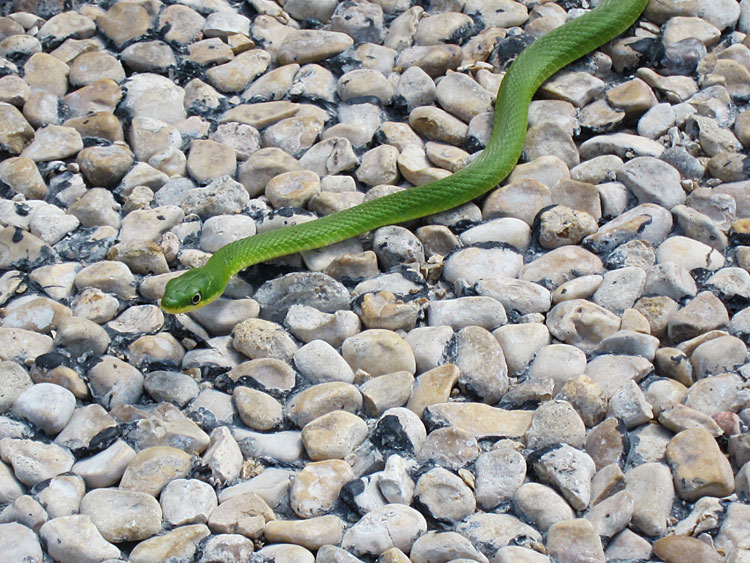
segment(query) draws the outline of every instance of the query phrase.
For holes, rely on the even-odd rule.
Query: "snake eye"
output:
[[[200,292],[197,292],[192,296],[191,301],[192,305],[198,305],[201,301],[202,297]]]

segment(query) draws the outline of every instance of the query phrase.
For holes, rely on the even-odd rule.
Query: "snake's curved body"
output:
[[[558,70],[619,35],[632,25],[645,8],[649,0],[605,0],[599,7],[538,39],[520,54],[506,73],[496,97],[493,131],[489,142],[482,154],[466,167],[443,179],[396,193],[302,224],[262,233],[230,243],[214,254],[203,267],[192,269],[167,283],[161,305],[164,310],[171,313],[186,312],[206,305],[221,295],[231,276],[251,265],[284,255],[325,246],[386,225],[407,221],[444,211],[481,196],[501,182],[512,170],[522,152],[527,125],[528,107],[537,88]]]

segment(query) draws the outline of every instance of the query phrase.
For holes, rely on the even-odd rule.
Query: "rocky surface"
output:
[[[0,561],[266,562],[491,563],[607,561],[750,562],[750,186],[746,153],[750,145],[750,3],[746,0],[653,0],[633,29],[549,79],[532,104],[522,160],[507,179],[484,198],[436,215],[252,267],[231,281],[223,297],[191,314],[167,315],[158,307],[166,282],[233,240],[302,222],[447,176],[471,162],[488,143],[495,95],[509,61],[523,46],[583,12],[590,3],[513,0],[175,0],[8,0],[0,8]]]

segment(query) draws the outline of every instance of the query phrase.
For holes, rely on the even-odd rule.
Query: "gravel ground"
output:
[[[746,0],[653,0],[632,30],[548,80],[532,103],[524,156],[509,178],[485,197],[447,212],[250,268],[230,283],[223,298],[188,315],[165,315],[157,305],[167,281],[233,240],[313,218],[449,175],[481,152],[489,138],[495,93],[510,60],[527,44],[589,8],[589,1],[475,0],[163,0],[8,0],[0,5],[0,408],[0,562],[62,561],[349,563],[501,563],[637,561],[749,563],[750,554],[750,365],[750,244],[750,109],[750,2]]]

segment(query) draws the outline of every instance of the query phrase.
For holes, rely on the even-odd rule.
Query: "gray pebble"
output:
[[[104,450],[90,457],[82,459],[76,462],[70,470],[74,473],[82,477],[90,489],[108,487],[118,483],[131,459],[135,456],[135,451],[124,440],[119,439],[110,446]]]
[[[148,538],[157,533],[161,528],[162,512],[158,502],[150,495],[140,492],[99,489],[91,491],[84,496],[81,502],[80,513],[89,516],[96,527],[105,539],[113,543],[120,543],[126,541],[136,541]]]
[[[547,324],[551,334],[563,342],[580,347],[584,351],[592,352],[601,341],[615,333],[619,329],[620,319],[609,311],[597,305],[583,300],[576,299],[568,301],[564,301],[554,306],[548,315]]]
[[[341,310],[333,314],[325,313],[306,305],[292,305],[288,311],[284,322],[294,336],[303,342],[308,342],[319,339],[337,347],[347,338],[359,332],[360,324],[359,319],[354,312]]]
[[[356,555],[375,555],[395,546],[405,552],[409,552],[415,540],[427,531],[427,524],[423,516],[413,508],[398,504],[389,504],[381,508],[369,512],[345,533],[342,544],[342,548]]]
[[[564,443],[577,447],[582,447],[585,440],[585,427],[579,415],[567,401],[546,401],[534,413],[530,427],[526,434],[527,446],[531,449],[537,449],[557,444]]]
[[[515,278],[522,266],[522,257],[512,250],[505,248],[491,248],[470,247],[456,251],[451,254],[446,261],[443,275],[446,280],[452,283],[462,280],[469,284],[476,283],[479,279],[488,277],[501,278]]]
[[[502,304],[490,297],[476,296],[431,302],[428,308],[428,326],[451,326],[455,331],[469,326],[477,326],[492,330],[508,321]]]
[[[435,100],[436,90],[435,84],[431,77],[423,70],[418,66],[410,66],[402,72],[395,90],[396,103],[403,104],[408,111],[420,106],[429,105]]]
[[[473,513],[476,508],[476,501],[470,488],[458,476],[443,468],[434,468],[421,476],[416,483],[415,497],[427,511],[431,517],[439,521],[451,522],[455,523]]]
[[[122,554],[118,548],[104,539],[88,515],[79,514],[56,518],[49,521],[42,526],[39,531],[41,537],[49,546],[49,556],[62,561],[85,560],[96,560],[117,559]]]
[[[455,471],[473,462],[479,456],[480,450],[475,437],[469,433],[458,428],[449,427],[436,429],[428,434],[417,455],[417,460],[422,463],[429,462],[446,467]]]
[[[466,393],[480,397],[484,401],[491,404],[499,401],[507,389],[509,384],[507,366],[502,349],[490,332],[478,326],[469,326],[458,331],[456,335],[456,358],[455,362],[461,371],[459,379],[459,385]]]
[[[499,548],[514,543],[522,537],[530,538],[534,541],[541,541],[541,534],[530,526],[524,523],[517,517],[509,514],[487,513],[478,513],[471,516],[456,526],[456,531],[468,539],[484,554],[489,557],[494,556]]]
[[[19,394],[13,405],[13,412],[17,415],[24,418],[41,429],[47,434],[53,436],[57,435],[68,423],[75,409],[75,396],[68,390],[61,386],[50,383],[38,383],[29,387]]]
[[[605,272],[601,285],[592,296],[594,302],[617,314],[621,314],[626,309],[631,308],[637,299],[641,296],[646,280],[646,273],[643,269],[636,267],[627,267]]]
[[[543,484],[530,482],[521,485],[515,492],[513,499],[514,506],[519,512],[523,516],[543,531],[547,531],[554,523],[574,518],[575,512],[565,500],[553,489]]]
[[[475,495],[479,506],[485,510],[491,510],[503,502],[514,498],[518,490],[523,484],[526,474],[526,462],[523,456],[510,446],[498,448],[480,455],[475,464],[476,476],[476,482]]]
[[[0,457],[12,466],[16,479],[25,485],[32,486],[70,470],[75,460],[68,450],[55,444],[47,444],[30,440],[10,438],[2,438],[0,442]]]
[[[210,512],[218,505],[216,494],[211,486],[201,481],[194,479],[175,479],[168,484],[161,493],[159,501],[164,519],[172,526],[177,526],[196,523],[207,523]]]

